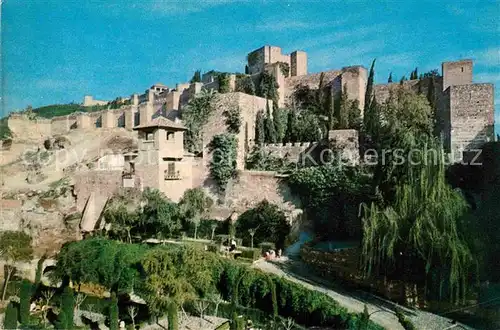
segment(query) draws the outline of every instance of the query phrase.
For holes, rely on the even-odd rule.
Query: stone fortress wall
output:
[[[216,73],[208,72],[202,76],[202,82],[192,83],[179,83],[173,89],[161,84],[153,85],[141,95],[133,94],[128,99],[131,103],[114,110],[105,110],[87,113],[77,113],[56,118],[30,120],[26,116],[14,113],[9,116],[8,122],[15,139],[41,139],[51,135],[64,134],[73,129],[91,129],[123,127],[130,130],[135,126],[142,124],[159,115],[163,115],[172,120],[179,116],[183,106],[192,98],[203,90],[218,90],[219,82]],[[443,138],[448,149],[458,149],[459,145],[465,148],[476,148],[483,143],[493,139],[494,93],[492,84],[476,84],[472,82],[473,73],[471,60],[442,63],[442,77],[436,77],[434,84],[438,115]],[[278,83],[279,106],[293,106],[293,92],[300,86],[307,86],[312,89],[318,88],[322,73],[307,73],[307,54],[301,50],[284,55],[280,47],[264,46],[248,54],[248,74],[257,83],[262,72],[266,71],[274,75]],[[351,66],[336,70],[324,71],[323,76],[323,85],[337,93],[345,89],[350,99],[359,101],[360,110],[364,108],[367,77],[367,69],[361,66]],[[228,102],[237,107],[239,102],[252,105],[242,110],[249,136],[239,137],[249,145],[253,142],[252,136],[255,123],[254,115],[256,111],[265,109],[265,102],[260,97],[241,94],[227,96],[227,100],[234,98],[239,100]],[[401,83],[391,83],[374,85],[374,94],[378,102],[384,102],[391,92],[400,87]],[[427,95],[429,79],[403,81],[402,86]],[[232,74],[229,77],[229,95],[236,90],[236,75]],[[279,61],[286,63],[291,67],[287,77],[282,72]],[[84,99],[83,105],[89,105],[96,101],[88,94]],[[217,122],[208,125],[217,126]],[[289,150],[292,155],[297,153]],[[207,138],[214,135],[207,134]]]
[[[285,159],[291,162],[299,162],[302,156],[307,150],[315,147],[319,142],[297,142],[295,143],[284,143],[266,144],[261,147],[261,153],[268,154],[272,156]]]
[[[209,176],[209,165],[212,158],[209,148],[213,136],[226,132],[227,128],[223,112],[231,108],[238,108],[242,118],[237,148],[237,164],[238,178],[231,180],[226,192],[226,207],[242,211],[266,198],[288,210],[289,214],[295,212],[297,205],[277,173],[245,170],[245,159],[255,144],[256,113],[266,108],[270,101],[260,97],[235,91],[237,76],[229,74],[229,92],[216,95],[212,104],[214,111],[202,131],[204,149],[202,157],[192,157],[192,173],[190,178],[183,178],[183,187],[204,187],[210,194],[214,185]],[[123,128],[130,130],[139,125],[148,123],[152,118],[162,115],[174,121],[181,116],[183,107],[195,96],[205,90],[219,90],[219,83],[217,74],[209,73],[202,76],[202,82],[177,84],[173,90],[162,84],[155,84],[142,94],[132,94],[127,105],[114,109],[74,114],[48,119],[30,119],[26,114],[9,114],[8,124],[13,134],[13,139],[18,141],[29,140],[41,141],[49,136],[66,134],[72,130],[87,130]],[[439,122],[445,146],[449,151],[477,149],[493,138],[494,112],[494,92],[492,84],[476,84],[472,82],[472,60],[457,61],[442,64],[442,77],[436,78],[434,85]],[[115,157],[108,155],[98,161],[99,167],[95,170],[78,173],[75,177],[74,191],[77,196],[77,209],[84,212],[84,221],[91,222],[96,220],[104,207],[108,197],[123,187],[135,187],[141,189],[150,186],[157,186],[159,170],[140,173],[139,168],[133,182],[123,176],[125,165]],[[258,84],[263,71],[273,74],[278,84],[279,106],[293,106],[293,92],[300,86],[318,89],[322,73],[307,74],[307,53],[299,51],[283,55],[280,47],[264,46],[248,55],[248,76]],[[323,86],[338,94],[345,89],[350,100],[358,100],[360,109],[364,108],[367,77],[367,70],[361,65],[323,72]],[[355,163],[359,162],[359,138],[357,130],[334,130],[329,132],[328,140],[330,146]],[[304,154],[319,146],[317,142],[288,144],[270,144],[263,146],[263,151],[279,157],[286,157],[291,161],[298,161]],[[374,85],[374,94],[378,102],[384,102],[393,91],[400,87],[400,83]],[[429,80],[411,80],[403,82],[402,87],[427,94]],[[290,68],[288,75],[284,75],[280,62],[286,62]],[[95,100],[90,96],[85,96],[83,105],[93,105]]]

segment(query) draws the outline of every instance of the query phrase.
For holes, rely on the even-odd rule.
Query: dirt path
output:
[[[289,280],[303,285],[309,289],[324,293],[331,297],[350,312],[361,313],[366,305],[370,314],[371,320],[389,330],[404,330],[394,313],[396,307],[401,308],[415,325],[419,330],[467,329],[474,330],[472,328],[461,325],[454,325],[451,320],[428,312],[408,309],[389,301],[378,298],[374,296],[368,297],[368,294],[359,294],[336,291],[329,288],[321,279],[310,275],[304,265],[297,261],[273,262],[273,263],[261,260],[253,264],[254,267],[270,273],[285,277]],[[291,264],[293,264],[294,271],[289,271]],[[296,271],[297,267],[303,271]]]

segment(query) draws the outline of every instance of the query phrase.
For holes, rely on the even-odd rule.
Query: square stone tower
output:
[[[472,84],[473,66],[473,62],[469,59],[457,61],[451,62],[442,62],[443,86],[443,91],[447,89],[450,86],[454,86]]]
[[[164,193],[167,197],[176,202],[181,198],[185,190],[192,188],[192,155],[186,154],[183,145],[183,137],[184,133],[187,129],[181,124],[170,120],[160,115],[146,124],[141,124],[133,129],[138,131],[139,145],[138,155],[134,162],[133,167],[137,176],[141,178],[143,187],[149,187],[158,189]]]
[[[445,149],[450,152],[454,161],[471,162],[485,143],[494,140],[494,84],[480,83],[472,83],[473,61],[465,59],[453,62],[442,62],[443,86],[443,91],[438,111],[442,122],[442,135]]]
[[[290,55],[290,75],[292,76],[296,76],[307,75],[307,53],[303,51],[297,51],[299,50],[292,52]]]
[[[248,68],[249,74],[257,74],[263,72],[266,66],[267,65],[282,62],[287,64],[290,68],[289,76],[307,75],[307,53],[303,51],[295,51],[290,54],[283,54],[281,47],[266,45],[249,53],[247,56]]]

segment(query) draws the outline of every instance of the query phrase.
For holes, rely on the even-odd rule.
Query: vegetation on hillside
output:
[[[46,118],[53,118],[53,117],[69,115],[76,112],[91,112],[103,110],[108,108],[108,105],[83,107],[85,106],[77,104],[72,103],[68,104],[58,104],[39,107],[32,110],[35,115],[39,117]]]
[[[113,273],[119,272],[140,274],[141,281],[129,279],[128,286],[143,297],[147,301],[148,314],[159,317],[167,314],[172,322],[179,322],[175,315],[182,310],[188,310],[199,302],[204,302],[211,306],[216,300],[230,302],[222,304],[234,312],[244,308],[249,315],[262,311],[268,315],[264,317],[266,322],[279,321],[281,317],[290,318],[297,324],[309,327],[314,326],[324,326],[359,329],[360,315],[349,313],[330,297],[322,293],[311,291],[300,285],[279,277],[267,274],[199,249],[174,245],[150,248],[129,244],[112,242],[101,239],[89,239],[67,244],[59,254],[56,269],[57,274],[66,276],[76,283],[80,283],[83,269],[88,269],[87,282],[109,286],[108,277],[114,277]],[[113,252],[112,255],[131,255],[129,251],[142,251],[126,261],[121,269],[113,269],[103,264],[116,263],[106,252]],[[380,329],[369,321],[367,329]],[[98,248],[105,248],[98,256],[93,252]],[[107,269],[104,273],[100,268]]]

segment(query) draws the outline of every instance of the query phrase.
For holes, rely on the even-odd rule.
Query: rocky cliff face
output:
[[[45,191],[37,190],[30,190],[12,191],[2,196],[1,202],[2,210],[0,220],[0,231],[8,230],[21,231],[25,231],[33,237],[33,245],[36,249],[37,254],[51,253],[56,250],[65,242],[76,237],[78,230],[78,226],[81,216],[76,210],[75,205],[75,198],[73,195],[72,188],[67,180],[61,180],[53,183],[50,189]]]

